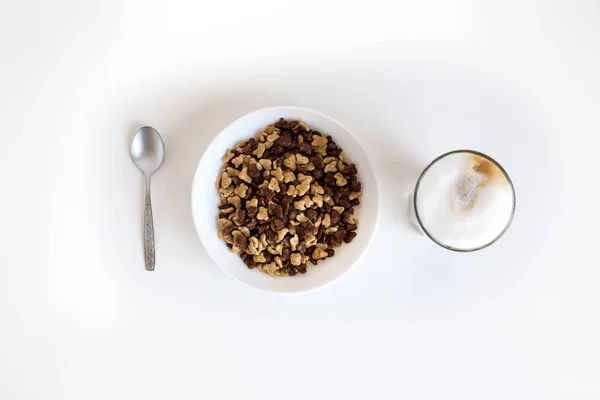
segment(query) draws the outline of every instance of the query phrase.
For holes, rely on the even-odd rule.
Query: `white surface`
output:
[[[0,116],[2,136],[0,218],[0,317],[0,391],[2,399],[298,399],[315,398],[442,399],[596,399],[600,397],[600,317],[597,153],[600,118],[600,19],[597,1],[412,1],[355,3],[314,0],[291,3],[272,0],[216,2],[101,1],[3,2],[0,18]],[[357,269],[331,288],[307,296],[275,297],[235,282],[208,259],[194,232],[189,204],[192,176],[202,151],[212,137],[234,119],[256,108],[289,103],[321,110],[340,121],[362,139],[382,185],[382,220],[374,242]],[[507,235],[487,250],[467,255],[448,252],[414,232],[405,220],[406,191],[426,163],[447,150],[468,147],[494,155],[510,173],[517,190],[517,215]],[[155,273],[144,271],[142,252],[142,177],[127,157],[131,134],[144,123],[155,127],[165,138],[168,158],[153,180],[157,262]]]
[[[283,293],[304,293],[325,287],[345,275],[361,258],[373,238],[378,221],[380,211],[379,192],[373,170],[362,146],[351,132],[330,117],[314,110],[300,107],[278,106],[260,109],[240,117],[217,135],[204,152],[194,175],[191,199],[191,208],[195,228],[206,252],[220,266],[228,273],[242,282],[267,291]],[[331,135],[342,150],[347,162],[356,163],[363,193],[360,206],[355,208],[355,217],[359,219],[360,225],[356,238],[349,244],[345,244],[336,250],[335,257],[320,261],[319,268],[309,268],[307,273],[289,277],[270,276],[257,270],[250,270],[244,264],[238,254],[231,253],[223,240],[218,238],[215,218],[219,199],[218,191],[214,187],[223,165],[222,158],[226,151],[234,147],[238,142],[247,140],[263,130],[268,125],[276,122],[280,118],[303,121],[313,129],[319,131],[324,135]]]

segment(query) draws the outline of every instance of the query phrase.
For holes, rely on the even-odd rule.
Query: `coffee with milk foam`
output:
[[[514,204],[514,192],[508,178],[498,166],[486,158],[469,152],[450,153],[433,164],[421,179],[416,196],[416,209],[423,228],[438,242],[446,246],[461,250],[477,249],[490,243],[500,236],[511,221]]]

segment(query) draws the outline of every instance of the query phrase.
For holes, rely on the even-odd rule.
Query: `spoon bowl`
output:
[[[165,150],[164,143],[159,133],[151,127],[146,126],[139,129],[133,139],[131,147],[131,157],[136,167],[146,175],[151,175],[163,164]]]

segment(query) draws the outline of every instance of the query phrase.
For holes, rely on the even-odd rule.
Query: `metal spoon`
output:
[[[155,256],[154,233],[150,189],[150,184],[152,176],[159,168],[162,164],[164,160],[165,149],[163,141],[159,133],[151,127],[145,126],[138,130],[133,139],[131,147],[131,157],[134,163],[143,174],[145,178],[145,200],[144,223],[144,241],[145,265],[147,271],[153,271],[155,267]]]

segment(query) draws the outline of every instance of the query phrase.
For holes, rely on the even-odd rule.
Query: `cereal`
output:
[[[337,186],[343,186],[347,185],[347,181],[343,174],[338,172],[338,173],[335,174],[334,177],[336,181]],[[240,174],[240,179],[241,177],[241,172]]]
[[[228,163],[235,155],[235,153],[230,149],[228,149],[225,154],[222,158],[222,160],[224,163]]]
[[[308,164],[309,162],[309,158],[298,153],[298,154],[295,155],[296,159],[296,163],[297,165],[301,165]]]
[[[225,172],[222,173],[221,182],[221,188],[225,189],[229,188],[232,182],[232,180],[229,175]]]
[[[272,177],[270,182],[268,186],[268,190],[269,189],[276,192],[280,192],[280,188],[277,179],[274,177]]]
[[[248,168],[244,166],[240,172],[238,176],[239,178],[247,183],[251,183],[253,178],[248,175]]]
[[[268,213],[266,208],[261,206],[259,209],[258,214],[256,215],[256,219],[265,221],[268,220]]]
[[[272,169],[272,161],[269,159],[259,159],[259,163],[263,168],[264,169],[268,171]]]
[[[283,175],[283,182],[286,183],[290,183],[295,181],[296,179],[294,172],[287,170],[289,171],[284,172]]]
[[[337,162],[335,161],[331,161],[330,163],[325,166],[324,171],[325,172],[337,172]]]
[[[327,246],[328,245],[320,243],[316,245],[315,244],[315,248],[312,254],[312,258],[316,260],[328,257],[328,253],[326,252]]]
[[[241,198],[237,195],[235,195],[228,198],[229,205],[230,204],[232,205],[237,209],[241,208]]]
[[[268,126],[254,138],[237,143],[234,149],[229,149],[222,158],[224,166],[217,180],[220,200],[218,226],[218,236],[226,242],[232,252],[238,253],[248,268],[254,268],[271,275],[281,276],[307,273],[307,262],[315,265],[321,260],[335,255],[334,248],[354,240],[359,221],[354,216],[354,208],[360,204],[362,186],[357,177],[357,167],[346,160],[332,138],[313,130],[304,122],[280,120],[274,124]]]
[[[248,187],[245,184],[241,183],[240,185],[235,188],[234,193],[240,197],[241,198],[245,198],[246,196],[247,191]]]
[[[259,199],[255,198],[254,199],[246,201],[246,207],[247,209],[251,208],[255,208],[258,207],[258,200]]]
[[[279,167],[277,167],[277,168],[272,171],[271,170],[271,175],[279,182],[283,181],[284,179],[284,177],[282,169]]]

